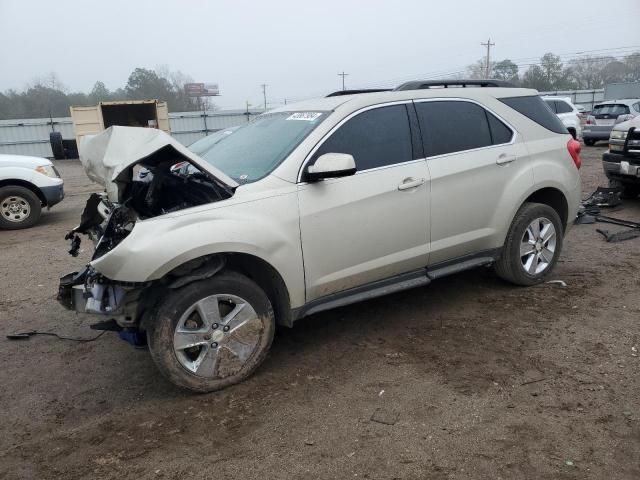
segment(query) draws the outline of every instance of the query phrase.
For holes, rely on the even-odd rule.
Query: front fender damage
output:
[[[212,277],[224,268],[226,262],[223,256],[211,256],[193,260],[178,267],[161,279],[148,282],[125,282],[112,280],[97,272],[90,266],[85,267],[82,271],[70,273],[60,278],[57,300],[67,309],[81,313],[105,315],[115,320],[118,325],[124,328],[143,327],[146,314],[154,309],[160,299],[170,290],[176,290],[196,281]]]
[[[91,194],[82,213],[80,224],[68,233],[66,239],[71,242],[70,254],[77,257],[80,247],[80,234],[86,235],[94,244],[93,261],[114,250],[133,230],[137,222],[181,210],[227,199],[234,195],[237,183],[162,132],[123,127],[113,127],[83,144],[80,154],[87,176],[105,186],[105,192]],[[106,315],[115,320],[121,328],[137,328],[143,325],[145,316],[167,290],[180,288],[192,282],[215,275],[225,265],[222,258],[210,257],[189,262],[159,280],[140,282],[115,281],[108,278],[90,264],[80,271],[66,275],[59,280],[58,300],[65,308],[81,313]],[[137,258],[133,257],[125,261],[135,262]],[[189,163],[189,168],[177,166]]]

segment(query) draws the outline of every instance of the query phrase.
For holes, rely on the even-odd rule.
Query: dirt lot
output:
[[[563,279],[569,286],[546,284],[524,290],[497,280],[487,268],[443,279],[425,287],[314,316],[278,333],[270,356],[254,377],[240,385],[215,394],[193,395],[176,389],[158,374],[147,351],[135,349],[110,333],[89,344],[42,337],[12,342],[0,337],[0,478],[217,478],[518,479],[640,479],[640,388],[638,383],[640,239],[608,245],[590,224],[572,228],[553,279]],[[88,250],[75,260],[66,254],[65,232],[77,223],[87,193],[95,190],[77,162],[58,162],[69,196],[45,216],[40,224],[28,231],[0,232],[0,332],[36,329],[89,338],[95,333],[87,328],[95,319],[66,312],[55,300],[58,277],[86,262]],[[605,183],[600,164],[601,147],[585,148],[582,173],[585,192]],[[640,202],[627,202],[617,216],[640,220]]]

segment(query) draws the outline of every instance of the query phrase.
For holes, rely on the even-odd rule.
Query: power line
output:
[[[613,57],[620,57],[635,53],[640,49],[640,45],[631,45],[610,48],[561,53],[556,55],[564,62],[570,62],[579,64],[589,62],[606,62],[611,60],[605,57],[603,52],[611,52],[606,56]],[[404,82],[417,79],[424,80],[435,80],[463,74],[467,73],[467,66],[458,66],[456,70],[452,69],[427,72],[427,73],[410,74],[374,82],[369,82],[352,86],[352,88],[393,88]],[[534,57],[524,57],[509,59],[520,69],[535,65],[540,66],[539,56]],[[302,100],[312,98],[326,94],[327,90],[322,90],[311,94],[293,98],[287,97],[289,102]],[[599,53],[604,56],[595,57],[588,55]],[[483,42],[482,46],[487,46]],[[539,61],[529,61],[534,59]]]

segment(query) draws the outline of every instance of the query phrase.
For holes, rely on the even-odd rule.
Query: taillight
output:
[[[586,120],[586,124],[591,125],[595,124],[595,117],[591,115],[589,115]]]
[[[577,169],[580,169],[582,162],[580,157],[581,147],[580,142],[574,139],[570,139],[567,143],[567,149],[571,157],[572,158]]]

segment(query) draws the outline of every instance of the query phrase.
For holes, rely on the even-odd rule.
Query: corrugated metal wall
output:
[[[169,113],[170,121],[171,134],[184,145],[188,145],[205,136],[218,130],[243,124],[247,122],[256,115],[262,113],[262,111],[252,110],[248,112],[241,110],[226,110],[228,111],[207,112],[206,116],[201,112],[191,112]]]
[[[64,139],[75,139],[71,117],[62,118],[53,118],[0,120],[0,154],[15,154],[45,157],[52,157],[52,152],[49,140],[49,134],[53,131],[61,132]],[[171,133],[181,144],[188,145],[201,138],[218,130],[247,123],[250,119],[263,112],[251,109],[248,114],[243,110],[227,110],[229,111],[208,112],[178,112],[169,114]]]
[[[62,133],[63,138],[74,138],[73,126],[70,118],[54,118],[43,119],[24,119],[0,120],[0,153],[51,157],[52,153],[49,141],[49,133],[53,131],[57,131]]]

